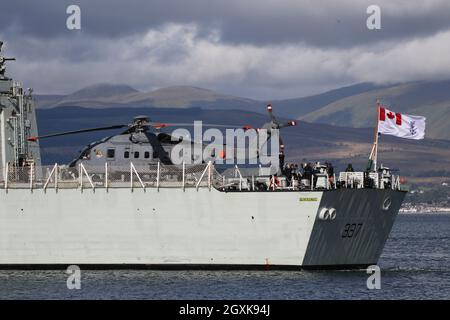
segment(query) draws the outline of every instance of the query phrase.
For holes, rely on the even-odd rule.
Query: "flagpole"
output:
[[[379,136],[378,131],[380,115],[380,103],[378,99],[377,102],[377,119],[375,129],[374,151],[374,162],[373,160],[374,166],[374,171],[377,172],[377,166],[378,148],[378,142]]]
[[[377,101],[377,118],[374,135],[374,141],[369,158],[368,164],[366,170],[371,172],[372,168],[372,164],[376,172],[377,164],[378,142],[378,129],[380,113],[380,104],[378,100]]]

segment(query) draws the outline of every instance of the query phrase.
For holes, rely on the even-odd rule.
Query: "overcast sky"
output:
[[[174,85],[189,85],[203,87],[229,94],[261,99],[299,97],[354,83],[369,81],[381,83],[450,78],[450,0],[321,0],[161,0],[86,0],[82,1],[48,0],[2,1],[0,11],[0,40],[5,41],[4,54],[17,57],[18,61],[9,64],[8,73],[40,93],[69,93],[87,85],[98,83],[125,83],[143,91]],[[74,31],[66,29],[66,7],[75,3],[81,7],[81,30]],[[381,30],[368,30],[366,26],[367,6],[377,4],[381,9]]]

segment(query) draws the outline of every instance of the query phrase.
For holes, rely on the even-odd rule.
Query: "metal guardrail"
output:
[[[385,175],[381,173],[375,172],[370,172],[368,176],[373,182],[373,187],[379,189],[386,189],[401,190],[400,180],[400,176],[396,175]],[[349,188],[364,188],[364,176],[365,172],[340,172],[339,177],[340,187]]]
[[[194,188],[198,189],[206,187],[210,189],[213,185],[218,185],[223,180],[221,176],[214,168],[211,162],[206,164],[196,165],[169,166],[158,163],[154,165],[142,166],[137,167],[131,162],[129,166],[111,166],[107,164],[103,167],[89,167],[82,163],[75,167],[61,166],[57,164],[50,166],[42,166],[16,167],[7,165],[1,172],[0,183],[0,188],[7,189],[41,189],[45,190],[50,189],[77,189],[81,190],[103,188],[129,188],[133,191],[136,187],[143,190],[150,187],[158,189],[163,188]]]
[[[211,191],[212,187],[225,191],[229,190],[266,191],[293,190],[328,190],[340,188],[364,188],[364,172],[340,172],[338,182],[334,174],[332,179],[326,174],[313,175],[310,180],[301,179],[297,180],[293,179],[289,180],[285,177],[265,176],[243,176],[239,168],[235,166],[232,176],[221,175],[211,163],[195,165],[164,165],[158,162],[157,164],[137,167],[131,162],[128,166],[111,166],[107,163],[101,167],[90,167],[82,163],[75,167],[60,166],[56,164],[52,166],[39,166],[21,167],[7,166],[1,171],[0,188],[7,189],[41,189],[45,190],[50,189],[78,189],[82,190],[89,189],[94,191],[98,188],[120,188],[141,189],[145,192],[149,188],[156,188],[159,192],[160,188],[179,188],[184,191],[188,188],[207,188]],[[400,186],[399,176],[390,175],[386,176],[380,173],[371,172],[368,177],[374,182],[369,187],[383,189],[388,188],[399,190]]]

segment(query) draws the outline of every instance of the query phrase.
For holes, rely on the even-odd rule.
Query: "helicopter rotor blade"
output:
[[[280,154],[284,154],[285,148],[284,142],[283,141],[280,135],[279,140],[279,152]]]
[[[167,127],[192,127],[196,125],[193,123],[150,123],[145,125],[152,127],[156,129],[159,129]],[[201,126],[205,127],[230,128],[240,128],[240,126],[233,125],[215,124],[202,123]]]
[[[248,125],[246,125],[241,128],[245,131],[250,130],[254,130],[258,131],[260,129],[256,128],[253,128],[255,127]]]
[[[162,145],[162,142],[161,142],[156,134],[146,131],[144,133],[147,137],[148,141],[151,145],[156,154],[160,161],[164,164],[170,165],[173,164],[169,155]]]
[[[168,126],[170,126],[166,123],[153,123],[155,124],[151,123],[153,124],[149,124],[146,126],[150,126],[157,130],[159,130]]]
[[[124,128],[124,127],[128,127],[128,125],[114,125],[112,126],[105,127],[91,128],[64,132],[45,135],[39,136],[32,136],[27,138],[27,140],[33,142],[46,138],[61,136],[69,135],[74,134],[92,132],[97,131],[110,130]]]
[[[276,117],[275,117],[273,113],[272,106],[273,105],[269,104],[267,106],[267,110],[271,119],[271,121],[274,121],[272,122],[277,123]]]
[[[295,121],[289,121],[289,122],[281,124],[278,126],[280,129],[286,127],[292,126],[296,126],[297,124],[297,122]]]

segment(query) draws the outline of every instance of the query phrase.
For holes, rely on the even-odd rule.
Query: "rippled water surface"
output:
[[[368,299],[450,299],[450,214],[424,215],[399,215],[379,263],[381,270],[381,290],[368,290],[366,286],[367,274],[363,271],[161,271],[144,270],[82,271],[81,290],[68,290],[66,284],[67,276],[63,270],[49,271],[22,271],[6,270],[0,271],[0,298],[5,299]]]

